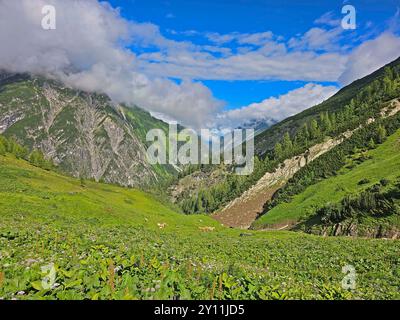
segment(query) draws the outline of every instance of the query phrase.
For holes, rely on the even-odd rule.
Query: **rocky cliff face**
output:
[[[120,105],[115,105],[107,96],[96,94],[85,93],[67,88],[53,81],[24,75],[9,75],[3,74],[0,78],[0,134],[13,137],[25,146],[42,150],[46,157],[52,159],[64,171],[76,177],[92,178],[98,181],[102,180],[109,183],[114,183],[126,186],[140,186],[154,182],[175,172],[172,167],[155,167],[149,164],[146,158],[146,150],[143,132],[152,128],[167,129],[167,124],[153,118],[147,113],[137,108],[130,108]]]

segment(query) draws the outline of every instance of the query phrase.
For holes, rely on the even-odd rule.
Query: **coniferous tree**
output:
[[[5,155],[6,153],[6,147],[2,140],[0,138],[0,155]]]
[[[46,161],[44,157],[43,153],[37,150],[33,150],[29,157],[29,162],[34,165],[38,167],[40,167],[44,166]]]
[[[308,147],[308,142],[310,138],[310,135],[307,123],[304,123],[304,124],[301,129],[296,135],[296,143],[299,145],[303,145],[306,147]]]
[[[310,127],[310,135],[311,139],[319,139],[321,137],[321,133],[317,122],[314,118],[311,122]]]
[[[12,151],[11,153],[15,155],[16,158],[21,159],[26,159],[28,155],[28,149],[20,145],[15,142],[12,142],[12,147],[11,145]]]
[[[371,149],[375,149],[376,145],[374,140],[371,136],[370,142],[369,140],[368,147]]]
[[[330,116],[331,130],[334,131],[336,130],[336,113],[331,113]]]
[[[283,157],[283,153],[282,144],[278,142],[275,146],[274,149],[274,155],[275,159],[281,159]]]
[[[377,131],[377,139],[378,143],[383,143],[385,140],[387,136],[387,130],[381,125],[379,125]]]
[[[290,156],[293,151],[293,144],[291,140],[290,136],[288,132],[287,131],[284,135],[282,147],[283,149],[284,156]]]
[[[200,191],[197,196],[197,199],[195,207],[195,212],[198,213],[204,213],[204,210],[202,201],[202,197],[200,193]]]
[[[322,131],[325,133],[331,132],[332,126],[329,114],[328,112],[321,114],[321,123]]]

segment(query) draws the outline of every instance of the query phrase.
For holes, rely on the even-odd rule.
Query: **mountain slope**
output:
[[[88,181],[81,181],[35,167],[8,154],[0,158],[0,299],[308,299],[399,299],[398,276],[395,271],[400,245],[398,241],[334,238],[326,238],[298,233],[241,231],[221,227],[216,221],[206,216],[186,216],[175,213],[173,209],[141,191]],[[358,282],[355,290],[347,291],[340,286],[343,278],[342,267],[348,263],[356,268]],[[55,279],[48,288],[43,280],[43,267],[55,270]],[[376,283],[379,278],[379,291]]]
[[[385,71],[388,67],[393,70],[399,68],[400,62],[400,56],[399,58],[390,63],[367,76],[354,82],[338,91],[335,95],[318,105],[312,107],[300,113],[286,119],[274,125],[256,136],[255,145],[256,154],[261,155],[265,154],[268,150],[272,150],[276,143],[280,141],[285,133],[288,132],[293,135],[306,123],[313,119],[317,119],[320,114],[324,112],[336,112],[342,109],[352,101],[362,89],[376,81],[382,81],[385,76]]]
[[[212,215],[218,220],[226,225],[244,228],[248,228],[252,225],[258,228],[267,228],[269,219],[274,219],[274,214],[271,212],[264,213],[264,205],[272,200],[285,186],[300,171],[304,168],[307,169],[312,162],[324,155],[325,161],[329,161],[329,152],[344,142],[349,143],[352,139],[353,135],[358,133],[362,129],[366,131],[371,131],[375,129],[376,123],[385,119],[393,119],[400,111],[400,102],[396,99],[389,103],[389,105],[383,108],[379,118],[371,118],[363,125],[336,138],[330,138],[309,148],[305,153],[286,160],[273,172],[267,172],[263,177],[259,179],[255,185],[244,193],[241,197],[237,198],[220,211]],[[290,212],[281,212],[281,215],[286,218],[276,222],[273,228],[280,228],[287,227],[295,221],[291,220]],[[304,214],[300,206],[293,205],[292,211],[299,215]],[[254,221],[260,214],[266,214],[258,220]]]
[[[349,132],[342,137],[335,139],[330,139],[314,146],[309,149],[305,153],[286,160],[273,172],[268,172],[259,179],[254,186],[253,186],[221,210],[213,214],[213,217],[225,225],[240,228],[248,229],[256,219],[263,211],[265,203],[272,199],[276,191],[280,189],[300,169],[341,143],[353,133]]]
[[[342,233],[333,230],[347,219],[340,219],[337,223],[331,222],[323,223],[318,217],[318,211],[328,204],[336,204],[346,197],[353,197],[384,181],[386,189],[395,184],[400,177],[400,130],[397,130],[388,140],[374,149],[366,151],[360,150],[348,156],[346,165],[334,175],[309,186],[303,191],[295,195],[290,200],[281,203],[274,207],[254,222],[253,227],[258,229],[263,228],[271,228],[284,225],[288,229],[299,223],[294,229],[317,232],[323,234],[337,235],[342,234],[349,235],[391,237],[400,237],[400,213],[394,209],[387,215],[373,219],[369,216],[372,209],[364,210],[366,216],[359,216],[351,217],[353,227],[348,226],[348,234],[344,229]],[[400,204],[400,198],[393,192],[392,197],[396,203]]]
[[[206,212],[211,213],[221,222],[231,226],[248,227],[254,218],[263,213],[263,203],[269,202],[279,188],[278,193],[291,177],[305,165],[311,163],[321,155],[337,145],[336,141],[340,143],[346,140],[341,137],[370,125],[376,120],[394,115],[398,110],[398,99],[400,95],[400,58],[392,63],[342,89],[339,93],[321,104],[303,112],[280,123],[256,137],[256,151],[259,157],[255,162],[255,168],[253,173],[246,177],[238,177],[233,174],[226,174],[223,182],[216,181],[215,185],[196,183],[196,177],[205,176],[194,172],[189,177],[185,177],[185,184],[192,187],[186,191],[178,182],[180,194],[177,198],[186,213]],[[263,176],[275,175],[275,185],[264,185]],[[218,169],[205,171],[208,176],[212,176]],[[285,173],[285,165],[289,165],[290,174]],[[369,138],[373,138],[371,134],[365,134]],[[190,179],[194,180],[196,184],[190,183]],[[374,131],[378,128],[370,126]],[[316,154],[310,157],[310,152]],[[283,177],[278,178],[281,172]]]
[[[128,108],[122,105],[115,105],[107,96],[82,92],[70,89],[57,82],[39,77],[35,77],[27,75],[3,74],[0,80],[0,132],[9,137],[13,137],[24,146],[41,150],[47,158],[51,158],[62,170],[76,177],[83,177],[128,186],[146,185],[177,173],[172,166],[151,166],[146,159],[146,148],[145,135],[147,131],[153,128],[167,129],[167,124],[152,117],[146,112],[138,108]]]

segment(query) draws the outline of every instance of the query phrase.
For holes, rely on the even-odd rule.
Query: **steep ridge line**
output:
[[[147,112],[138,107],[114,103],[108,96],[79,90],[67,87],[62,83],[41,77],[27,74],[2,75],[0,69],[0,134],[11,137],[29,149],[39,149],[47,159],[51,159],[56,164],[60,170],[69,175],[131,187],[144,187],[170,177],[176,173],[172,166],[154,166],[150,164],[146,156],[147,147],[144,133],[153,128],[157,128],[166,131],[168,127],[166,123],[153,117]]]
[[[276,191],[282,187],[291,177],[302,168],[311,162],[340,144],[345,140],[349,138],[358,130],[364,126],[360,125],[359,127],[351,131],[347,131],[339,136],[339,138],[332,138],[322,143],[315,145],[302,154],[286,160],[273,172],[268,172],[254,185],[240,196],[232,201],[221,210],[213,214],[212,217],[224,225],[244,229],[248,229],[262,211],[265,203],[271,199]],[[380,114],[382,118],[390,117],[400,112],[400,102],[397,98],[389,102],[389,106],[382,109]],[[376,120],[372,118],[367,121],[367,125]]]

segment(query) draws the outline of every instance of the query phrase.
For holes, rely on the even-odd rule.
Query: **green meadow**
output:
[[[399,298],[400,272],[399,242],[372,239],[326,238],[294,232],[272,232],[246,231],[224,228],[209,217],[201,215],[187,216],[176,212],[174,208],[151,195],[136,190],[87,181],[81,181],[31,166],[28,162],[8,156],[0,156],[0,299],[307,299],[374,299]],[[343,289],[341,283],[346,274],[341,272],[345,265],[353,265],[357,273],[355,290]],[[377,149],[375,156],[382,152]]]

